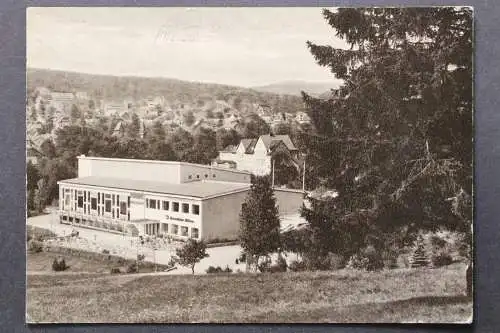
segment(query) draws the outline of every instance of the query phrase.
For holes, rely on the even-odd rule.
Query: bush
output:
[[[447,253],[441,253],[432,257],[432,263],[434,267],[440,267],[449,265],[453,263],[453,260],[451,256]]]
[[[34,253],[38,253],[43,251],[43,243],[39,241],[33,239],[28,242],[28,251]]]
[[[246,262],[246,254],[245,252],[241,252],[241,253],[238,259],[240,263],[242,263]]]
[[[280,269],[280,271],[286,272],[288,267],[287,263],[284,257],[280,254],[278,255],[277,264],[276,264]]]
[[[301,271],[305,271],[306,269],[306,264],[302,261],[292,261],[289,266],[288,268],[292,271],[297,272]]]
[[[215,273],[219,273],[223,272],[222,268],[219,266],[215,267],[213,266],[209,266],[207,270],[206,269],[206,273],[211,274]]]
[[[35,227],[28,224],[26,232],[27,236],[27,241],[31,240],[44,241],[44,240],[57,237],[57,235],[53,232],[51,230],[38,227]]]
[[[113,268],[112,267],[110,273],[113,274],[121,274],[121,272],[120,268],[116,267]]]
[[[138,265],[136,263],[132,263],[128,265],[126,272],[129,273],[137,273],[138,271]]]
[[[219,266],[215,267],[210,265],[206,271],[207,274],[224,273],[230,273],[234,272],[227,266],[225,267],[227,268],[223,269]]]
[[[110,251],[106,249],[103,249],[102,252],[104,254],[110,254]]]
[[[355,254],[351,257],[347,263],[346,268],[353,269],[369,271],[374,271],[382,269],[384,267],[384,263],[382,259],[375,253],[362,253],[360,254]]]
[[[64,271],[70,267],[66,265],[65,260],[64,258],[55,258],[52,265],[52,270],[57,272],[58,271]]]

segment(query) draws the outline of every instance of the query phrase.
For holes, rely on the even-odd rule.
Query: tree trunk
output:
[[[191,266],[192,272],[193,276],[194,274],[194,265]]]

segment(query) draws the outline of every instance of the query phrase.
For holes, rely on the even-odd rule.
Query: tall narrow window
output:
[[[183,203],[182,206],[182,212],[185,213],[189,213],[189,204],[185,203]]]
[[[179,202],[172,202],[172,208],[174,212],[178,212],[179,210]]]
[[[150,199],[149,202],[149,208],[154,209],[156,209],[156,200],[154,200]]]
[[[94,198],[91,198],[91,208],[92,210],[96,210],[97,208],[97,200],[94,196]]]
[[[77,202],[78,209],[79,208],[83,208],[84,200],[83,194],[82,191],[78,191]]]
[[[163,201],[163,210],[168,211],[169,209],[169,201]]]
[[[127,203],[123,201],[121,202],[120,203],[120,215],[126,215],[127,213]]]
[[[193,204],[192,207],[192,214],[197,215],[199,215],[200,212],[199,209],[200,208],[199,205]]]

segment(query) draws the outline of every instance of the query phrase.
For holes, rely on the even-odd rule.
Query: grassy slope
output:
[[[249,275],[189,276],[144,276],[136,278],[132,275],[116,276],[77,276],[29,276],[27,296],[29,317],[32,322],[176,322],[447,322],[466,321],[471,315],[472,301],[463,296],[465,288],[464,266],[454,265],[440,269],[398,270],[376,273],[368,273],[344,271]]]

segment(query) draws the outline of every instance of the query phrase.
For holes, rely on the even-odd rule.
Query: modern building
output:
[[[242,139],[238,146],[230,146],[219,152],[219,156],[212,162],[212,166],[229,166],[235,169],[250,172],[256,175],[267,175],[271,173],[272,169],[272,158],[275,153],[279,152],[283,152],[289,155],[292,161],[296,160],[299,152],[288,135],[263,135],[256,139]]]
[[[208,240],[218,238],[236,238],[239,230],[239,216],[242,205],[250,188],[250,173],[182,162],[87,157],[82,155],[78,159],[78,178],[59,181],[59,208],[60,222],[64,223],[114,232],[131,234],[162,235],[180,239],[194,238]],[[280,213],[284,215],[297,213],[303,202],[303,192],[294,190],[276,189],[275,193]]]

